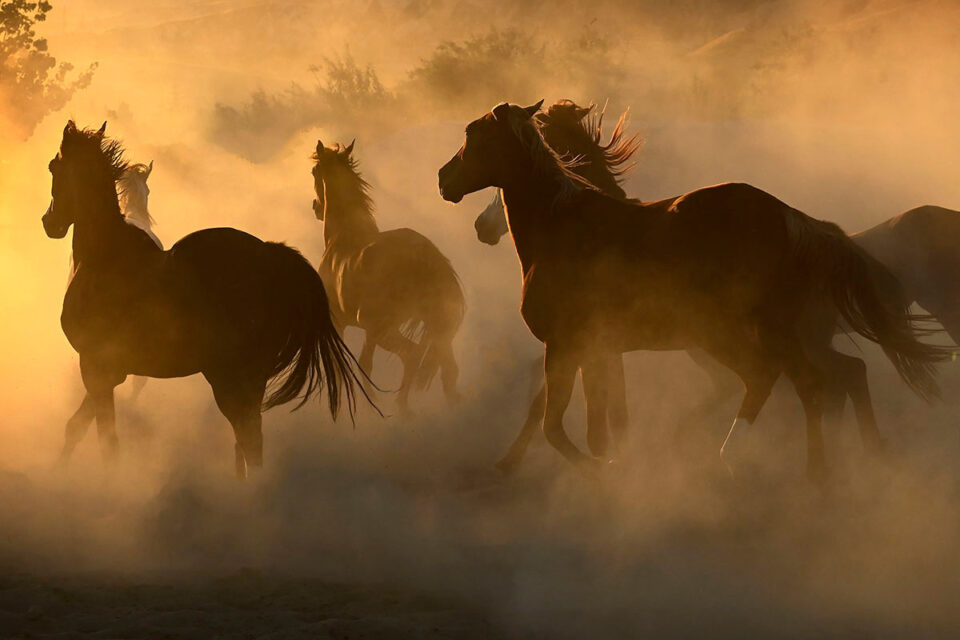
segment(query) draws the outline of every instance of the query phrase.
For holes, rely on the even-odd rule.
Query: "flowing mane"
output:
[[[590,134],[596,150],[596,155],[590,160],[599,163],[608,171],[618,178],[628,172],[635,166],[636,162],[628,163],[639,149],[644,145],[645,141],[640,134],[635,134],[629,137],[625,137],[625,125],[629,110],[628,108],[621,114],[614,128],[609,141],[605,146],[601,144],[603,133],[603,120],[605,113],[605,108],[595,114],[591,113],[580,124],[581,128]]]
[[[94,159],[98,167],[116,183],[121,179],[130,166],[124,158],[124,149],[120,140],[103,136],[97,131],[87,127],[81,130],[73,128],[65,131],[64,140],[61,146],[61,156],[65,144],[76,145],[82,156]]]
[[[546,143],[541,129],[542,125],[534,118],[516,117],[511,119],[513,131],[529,155],[534,179],[540,181],[556,185],[558,191],[552,204],[552,208],[566,204],[582,190],[597,190],[593,184],[573,171],[577,163],[576,159],[564,159]]]
[[[378,229],[374,213],[374,204],[369,192],[370,186],[360,173],[357,160],[345,152],[346,148],[338,142],[328,149],[336,153],[331,161],[329,153],[323,159],[315,152],[310,156],[317,166],[321,166],[321,162],[335,163],[341,170],[336,172],[335,178],[329,171],[324,171],[326,185],[330,186],[330,182],[335,180],[334,188],[338,189],[339,204],[347,206],[337,221],[353,231],[377,233]]]

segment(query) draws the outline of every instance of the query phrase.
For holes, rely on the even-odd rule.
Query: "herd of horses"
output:
[[[639,350],[686,350],[725,391],[731,370],[747,389],[720,452],[731,472],[738,468],[742,433],[754,422],[781,373],[792,381],[806,416],[809,476],[820,481],[827,475],[821,421],[852,400],[864,445],[873,452],[882,449],[863,361],[832,349],[836,331],[857,333],[881,346],[904,381],[924,399],[937,396],[934,364],[953,356],[953,347],[924,343],[933,316],[956,343],[960,338],[960,263],[953,239],[960,238],[960,212],[923,206],[852,237],[832,223],[816,220],[748,184],[720,184],[652,203],[629,198],[619,183],[642,140],[625,135],[625,113],[604,145],[601,114],[564,99],[544,110],[502,103],[466,127],[464,144],[438,172],[440,195],[454,204],[470,193],[495,186],[498,194],[475,222],[478,239],[492,245],[510,231],[522,271],[522,318],[544,348],[544,382],[515,441],[497,465],[506,473],[516,468],[539,424],[553,447],[581,471],[594,474],[622,442],[628,421],[622,353]],[[295,249],[227,227],[193,232],[165,250],[151,230],[147,182],[152,165],[127,165],[121,145],[100,130],[80,129],[70,120],[51,165],[52,200],[42,222],[48,237],[61,238],[74,226],[71,275],[60,320],[65,334],[78,355],[86,396],[67,424],[62,458],[66,460],[94,420],[105,457],[116,455],[114,389],[128,376],[165,378],[204,374],[218,407],[234,428],[237,475],[262,464],[261,412],[296,399],[298,406],[325,389],[332,416],[345,404],[352,417],[361,396],[372,404],[372,366],[377,346],[398,356],[403,367],[397,407],[407,414],[410,390],[425,389],[438,374],[447,400],[458,401],[458,368],[452,344],[466,314],[462,286],[450,262],[430,240],[412,229],[379,230],[371,198],[350,146],[317,144],[313,157],[314,213],[323,224],[324,253],[317,270]],[[562,423],[579,372],[586,402],[588,455],[569,440]],[[366,335],[357,360],[340,337],[347,326],[361,327]],[[932,315],[912,314],[914,301]]]

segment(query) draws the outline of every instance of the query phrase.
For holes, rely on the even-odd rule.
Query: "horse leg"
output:
[[[622,355],[608,357],[607,364],[608,386],[608,418],[610,431],[616,454],[623,445],[628,421],[628,414],[623,360]]]
[[[83,439],[90,425],[96,416],[96,409],[92,398],[88,392],[84,397],[79,407],[67,422],[65,430],[65,442],[60,457],[61,464],[66,464],[71,456],[77,444]]]
[[[583,363],[581,370],[582,383],[586,406],[587,440],[588,448],[593,456],[601,458],[606,457],[609,443],[607,419],[608,411],[609,364],[606,358],[595,357]]]
[[[701,349],[693,348],[687,350],[688,356],[710,377],[711,389],[708,395],[683,414],[678,423],[677,440],[681,442],[690,441],[695,434],[694,429],[702,429],[702,423],[706,417],[714,415],[718,408],[735,396],[740,389],[735,376],[730,375],[729,369],[719,362],[708,353]]]
[[[816,483],[822,483],[827,475],[822,427],[823,410],[822,406],[823,384],[822,374],[801,349],[796,349],[788,359],[786,368],[803,406],[806,417],[807,443],[808,452],[807,463],[808,478]]]
[[[594,467],[595,461],[584,454],[571,442],[564,429],[562,419],[570,400],[578,368],[577,352],[567,347],[549,341],[545,347],[546,406],[544,411],[543,430],[547,441],[571,463],[580,470],[589,473]]]
[[[884,440],[879,431],[868,381],[866,366],[862,359],[844,354],[829,348],[823,351],[816,363],[821,366],[826,376],[822,405],[825,418],[832,421],[842,414],[845,397],[849,394],[854,410],[862,443],[867,452],[878,453],[884,448]]]
[[[130,398],[130,402],[132,403],[136,401],[147,383],[148,378],[143,376],[133,376],[131,384],[132,390]]]
[[[230,375],[212,375],[205,372],[204,374],[211,386],[217,406],[230,423],[235,433],[235,466],[238,479],[242,480],[246,479],[248,466],[262,467],[262,422],[261,407],[266,387],[266,381],[242,380]]]
[[[376,346],[376,342],[371,335],[367,330],[358,360],[358,364],[365,375],[362,379],[362,383],[367,390],[369,396],[372,392],[371,385],[373,369],[373,365]]]
[[[496,463],[496,467],[506,475],[512,474],[524,456],[537,427],[543,423],[545,406],[546,392],[546,385],[541,385],[529,408],[527,418],[518,435],[504,456]]]
[[[720,458],[732,476],[744,460],[742,439],[758,416],[782,370],[781,362],[764,350],[755,340],[741,332],[717,332],[706,347],[709,354],[736,373],[745,386],[746,391],[734,421],[720,449]]]
[[[403,371],[401,383],[398,393],[398,405],[400,409],[401,415],[409,415],[409,394],[419,366],[422,347],[405,337],[396,327],[376,334],[376,343],[383,348],[399,356],[403,366]]]
[[[445,338],[434,344],[440,360],[441,374],[441,382],[445,396],[450,404],[458,404],[462,398],[457,386],[459,377],[459,367],[456,361],[452,345],[452,341],[453,335],[448,339]]]

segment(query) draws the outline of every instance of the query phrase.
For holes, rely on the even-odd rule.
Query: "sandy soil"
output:
[[[339,584],[262,574],[250,569],[217,578],[198,579],[163,578],[139,581],[101,575],[65,578],[13,575],[0,577],[0,637],[11,638],[326,638],[341,640],[372,638],[505,638],[482,614],[463,603],[385,587]]]

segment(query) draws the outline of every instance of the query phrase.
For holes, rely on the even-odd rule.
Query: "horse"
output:
[[[457,385],[459,371],[452,344],[465,315],[465,300],[459,279],[448,258],[425,236],[409,228],[380,231],[374,217],[369,185],[360,174],[357,161],[352,155],[355,140],[345,147],[338,143],[328,149],[319,139],[315,149],[312,172],[316,197],[311,204],[316,218],[323,223],[324,251],[319,270],[332,300],[333,317],[338,327],[357,326],[366,332],[358,364],[371,376],[375,351],[378,346],[400,357],[403,367],[402,381],[398,393],[398,405],[402,414],[409,414],[409,394],[412,387],[425,390],[439,371],[445,397],[453,404],[459,400]]]
[[[79,353],[81,374],[96,421],[102,453],[107,462],[116,458],[119,443],[115,430],[114,388],[130,374],[167,379],[202,373],[211,386],[217,406],[235,430],[235,473],[245,479],[248,466],[262,467],[262,411],[300,398],[297,409],[325,387],[330,413],[335,419],[344,398],[352,416],[355,406],[354,384],[358,381],[351,354],[334,327],[322,279],[298,251],[280,243],[266,242],[234,228],[206,229],[189,234],[164,252],[142,229],[126,222],[120,208],[116,186],[127,168],[121,143],[106,137],[106,122],[99,130],[79,129],[71,119],[65,126],[59,151],[48,165],[52,178],[52,200],[41,221],[48,238],[63,239],[72,225],[75,271],[64,297],[60,324],[70,344]],[[63,455],[67,459],[87,429],[73,420],[67,425]]]
[[[159,248],[163,249],[162,243],[152,230],[155,222],[148,209],[148,200],[150,192],[147,182],[153,168],[153,160],[148,165],[141,163],[129,164],[117,182],[117,192],[121,209],[125,222],[135,226],[147,234]],[[87,396],[70,420],[68,431],[86,430],[95,417],[92,400]],[[132,376],[130,401],[136,401],[147,383],[147,377]],[[74,261],[71,253],[68,285],[74,274]],[[61,463],[66,463],[70,456],[70,451],[64,450],[61,454]]]
[[[807,468],[810,479],[821,482],[827,475],[821,427],[824,377],[807,353],[801,338],[806,307],[818,298],[827,297],[853,331],[881,345],[906,383],[923,398],[938,394],[933,364],[949,357],[949,349],[919,342],[914,317],[895,277],[832,223],[816,220],[759,189],[743,183],[724,183],[655,202],[626,202],[601,193],[579,176],[547,145],[534,117],[543,101],[527,108],[503,103],[466,126],[464,144],[437,173],[440,195],[455,204],[468,194],[493,185],[501,189],[523,279],[521,314],[532,334],[544,344],[546,392],[543,431],[549,443],[577,468],[592,474],[602,461],[586,455],[567,438],[562,422],[578,368],[582,375],[589,430],[606,429],[607,359],[628,351],[701,349],[739,376],[747,390],[720,452],[722,462],[735,471],[741,434],[753,424],[781,373],[787,373],[804,408],[807,430]]]
[[[595,116],[590,116],[595,105],[581,106],[569,99],[560,99],[543,112],[534,116],[548,145],[560,156],[571,159],[571,170],[611,197],[627,200],[627,196],[620,183],[620,178],[632,166],[627,164],[643,143],[643,139],[638,135],[625,137],[625,123],[629,111],[622,112],[606,145],[602,143],[604,109]],[[607,421],[614,445],[618,447],[622,442],[628,421],[628,416],[622,356],[611,357],[607,365],[610,385]],[[532,401],[524,424],[508,450],[495,465],[506,475],[514,473],[525,454],[537,426],[542,422],[545,403],[545,387],[542,385]],[[476,219],[474,225],[479,241],[495,246],[508,229],[501,193],[497,188],[493,200]],[[588,439],[588,447],[594,456],[605,455],[608,447],[607,430],[592,430]],[[535,368],[543,369],[543,358],[538,358]]]
[[[960,213],[939,207],[926,206],[914,209],[866,231],[851,235],[852,239],[891,270],[901,283],[909,299],[923,298],[922,306],[942,322],[954,342],[960,341],[960,310],[956,303],[960,286],[960,264],[951,248],[957,244],[944,239],[960,239]],[[620,118],[607,146],[601,145],[603,111],[597,117],[587,118],[592,106],[582,107],[569,100],[561,100],[535,116],[548,145],[563,156],[578,159],[571,169],[595,185],[604,184],[603,192],[622,199],[626,197],[618,185],[619,179],[629,168],[623,166],[638,148],[637,137],[622,139],[626,111]],[[833,331],[829,311],[820,308],[811,313],[806,333],[808,353],[825,371],[827,383],[824,396],[825,416],[839,417],[847,396],[852,400],[862,440],[866,449],[876,453],[884,444],[877,425],[863,359],[837,352],[832,346]],[[729,384],[729,372],[700,350],[691,348],[687,353],[712,380],[712,392],[690,414],[697,416],[711,412],[736,394],[736,386]],[[532,403],[526,422],[508,452],[496,465],[506,473],[512,473],[522,457],[543,412],[544,392],[542,387]],[[475,220],[478,240],[494,246],[509,229],[498,189],[494,200]],[[619,394],[624,383],[613,381],[610,396],[611,413],[608,418],[616,444],[614,406],[626,404]],[[590,447],[595,456],[605,453],[602,447]]]

